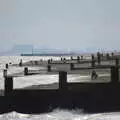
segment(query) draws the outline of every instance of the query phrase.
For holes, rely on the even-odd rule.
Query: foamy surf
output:
[[[107,113],[91,114],[85,114],[82,110],[78,109],[77,110],[73,110],[69,111],[71,110],[56,109],[49,113],[39,114],[35,115],[29,114],[23,114],[15,112],[13,112],[5,114],[0,115],[0,120],[119,120],[120,118],[119,112],[117,113],[118,112],[114,113],[115,112]]]

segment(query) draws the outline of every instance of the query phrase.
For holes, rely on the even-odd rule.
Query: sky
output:
[[[119,49],[120,43],[120,0],[0,0],[0,51],[10,50],[14,45],[22,45],[26,44],[27,45],[31,44],[37,47],[44,46],[52,48],[69,49],[78,49],[80,50],[94,47],[104,49]]]

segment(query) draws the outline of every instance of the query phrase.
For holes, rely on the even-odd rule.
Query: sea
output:
[[[58,108],[48,113],[34,114],[28,114],[18,113],[15,111],[13,111],[9,113],[0,114],[0,120],[120,120],[120,112],[99,113],[95,113],[89,114],[91,113],[86,113],[85,114],[84,109],[74,109],[70,110]],[[11,65],[14,64],[18,64],[22,58],[23,62],[26,62],[32,60],[46,60],[46,61],[50,58],[52,58],[54,60],[58,60],[61,58],[59,57],[55,57],[51,56],[47,57],[47,56],[42,57],[38,56],[31,56],[27,57],[23,56],[0,56],[0,89],[4,89],[4,84],[3,71],[5,68],[5,64],[7,64],[7,63]],[[36,76],[22,77],[21,82],[17,77],[14,81],[14,88],[20,88],[25,87],[30,85],[45,84],[51,83],[53,82],[57,82],[58,80],[58,75],[34,75]],[[19,72],[23,71],[24,68],[23,67],[19,68],[14,66],[12,66],[8,68],[8,74],[16,73]],[[78,76],[74,75],[69,75],[69,80],[74,82],[74,81],[78,80]],[[34,67],[28,69],[40,69],[40,65],[39,67]],[[66,56],[66,58],[69,58],[69,56]]]

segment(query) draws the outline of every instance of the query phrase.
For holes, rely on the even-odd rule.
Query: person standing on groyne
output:
[[[81,60],[83,60],[83,55],[81,55]]]
[[[114,53],[112,51],[111,56],[114,57]]]
[[[22,64],[22,60],[21,58],[19,65],[20,66],[22,66],[23,62]]]
[[[101,62],[101,56],[100,52],[97,52],[97,59],[99,66]]]
[[[8,69],[8,64],[5,65],[6,69]]]
[[[93,54],[91,56],[92,61],[91,59],[91,66],[94,67],[95,67],[95,58]]]
[[[110,57],[108,52],[106,55],[107,60],[109,60]]]
[[[98,77],[98,75],[94,69],[91,74],[91,80],[97,79]]]

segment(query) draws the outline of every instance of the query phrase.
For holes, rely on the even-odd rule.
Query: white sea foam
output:
[[[119,115],[120,113],[115,112],[107,113],[91,114],[84,114],[80,109],[76,110],[69,110],[57,109],[53,111],[53,112],[41,114],[34,115],[32,114],[24,114],[13,112],[5,114],[0,115],[0,120],[118,120],[120,119],[120,115]]]

